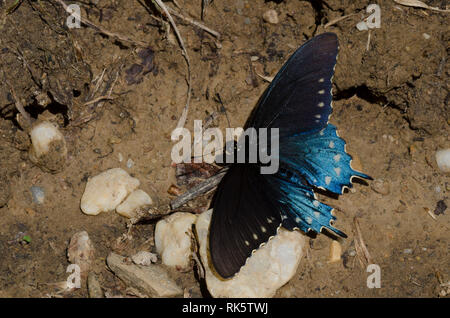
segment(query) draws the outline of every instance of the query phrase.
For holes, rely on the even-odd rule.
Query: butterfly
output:
[[[296,50],[280,70],[262,96],[247,122],[246,127],[279,129],[279,170],[273,174],[260,174],[260,163],[237,163],[231,164],[215,193],[212,204],[213,211],[208,234],[208,254],[209,262],[214,272],[224,279],[232,278],[246,262],[252,253],[274,236],[280,227],[290,230],[298,229],[306,233],[311,232],[319,233],[326,229],[342,237],[347,235],[332,225],[336,218],[333,214],[333,208],[319,201],[315,193],[319,189],[326,190],[336,194],[342,194],[344,189],[352,187],[352,178],[357,177],[371,180],[371,177],[355,170],[350,165],[352,158],[345,150],[345,141],[338,136],[335,126],[328,122],[332,109],[332,80],[338,52],[338,37],[333,33],[323,33],[309,40]]]

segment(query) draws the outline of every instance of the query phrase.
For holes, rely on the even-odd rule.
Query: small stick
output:
[[[436,216],[434,215],[433,215],[432,211],[428,208],[424,208],[427,213],[435,220],[437,220]]]
[[[417,0],[394,0],[394,2],[405,6],[416,7],[420,8],[427,9],[439,12],[443,12],[447,13],[450,12],[450,10],[446,9],[441,9],[436,7],[432,7],[428,5],[421,1]]]
[[[32,120],[30,116],[26,111],[24,108],[24,107],[15,93],[15,91],[13,87],[5,77],[5,81],[8,86],[9,87],[13,98],[15,102],[15,107],[24,118],[26,120],[26,124],[29,126],[31,126],[32,122]]]
[[[210,0],[202,0],[202,7],[201,18],[203,21],[206,14],[207,8],[209,4]]]
[[[354,13],[352,14],[351,14],[339,17],[330,21],[326,24],[325,23],[324,28],[327,28],[343,20],[348,18],[349,17],[356,15],[358,13]]]
[[[369,51],[370,50],[371,34],[371,30],[369,30],[368,33],[368,38],[366,46],[366,51]]]
[[[164,3],[160,0],[152,0],[164,13],[167,17],[174,30],[181,47],[187,64],[188,72],[188,87],[187,98],[186,103],[177,125],[177,128],[183,128],[185,124],[187,117],[191,95],[191,78],[190,61],[189,56],[185,47],[184,42],[178,29],[173,19]]]
[[[264,80],[270,83],[273,81],[274,77],[270,76],[265,76],[261,74],[256,71],[255,72],[256,74]]]
[[[148,47],[148,44],[144,42],[133,40],[127,37],[107,30],[99,26],[98,26],[87,19],[80,16],[80,21],[84,24],[95,29],[101,33],[103,34],[111,37],[116,38],[122,41],[134,44],[134,45],[144,47]],[[67,4],[62,0],[55,0],[60,4],[61,4],[66,11],[69,12]]]
[[[174,15],[192,24],[197,27],[202,29],[211,34],[217,38],[221,37],[220,36],[220,33],[211,29],[203,24],[194,20],[194,19],[182,15],[169,7],[166,8]]]
[[[171,209],[176,209],[180,207],[184,204],[201,195],[209,191],[218,185],[224,176],[226,171],[222,171],[211,177],[199,184],[193,187],[178,197],[171,201],[170,205]]]
[[[369,252],[364,242],[359,224],[359,222],[357,218],[355,216],[354,220],[354,224],[356,229],[357,234],[357,238],[355,241],[355,247],[358,251],[359,247],[362,251],[365,257],[367,263],[370,264],[372,263],[371,257]],[[357,244],[358,246],[358,247],[356,246]]]
[[[115,98],[108,96],[101,96],[99,97],[98,97],[92,100],[85,103],[83,104],[86,106],[97,102],[103,100],[112,100]]]

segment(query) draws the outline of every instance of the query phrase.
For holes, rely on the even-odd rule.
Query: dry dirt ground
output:
[[[362,170],[376,181],[355,184],[354,189],[337,198],[321,196],[324,201],[338,208],[337,226],[350,236],[341,242],[343,249],[342,262],[327,263],[331,240],[322,234],[311,240],[296,276],[278,291],[277,297],[443,297],[447,290],[440,285],[450,281],[449,233],[450,177],[439,171],[435,162],[435,150],[450,147],[449,64],[449,14],[397,5],[392,1],[333,0],[311,1],[215,0],[206,8],[203,23],[220,34],[220,39],[174,16],[190,58],[192,78],[192,96],[186,127],[192,131],[194,119],[205,119],[212,114],[218,115],[212,125],[220,127],[241,127],[268,83],[261,76],[273,76],[296,48],[314,35],[327,31],[335,32],[339,37],[340,51],[334,79],[334,110],[331,120],[348,144],[348,151],[361,162]],[[150,194],[156,206],[163,207],[174,198],[167,190],[177,182],[170,156],[172,145],[170,136],[179,119],[186,100],[187,68],[179,45],[166,20],[149,1],[80,1],[82,16],[105,30],[121,35],[123,39],[106,35],[91,27],[68,29],[65,24],[66,14],[58,1],[20,1],[20,5],[8,14],[13,0],[0,0],[0,297],[46,297],[58,294],[53,283],[67,280],[67,262],[66,251],[70,237],[81,229],[88,232],[96,248],[96,258],[93,268],[108,295],[129,295],[128,288],[107,269],[104,258],[112,251],[128,256],[142,249],[153,250],[153,224],[138,225],[132,228],[129,240],[119,241],[122,234],[127,233],[127,220],[113,212],[92,216],[84,215],[79,208],[87,178],[112,167],[122,167],[141,181],[141,188]],[[34,119],[48,119],[58,124],[69,145],[67,161],[58,174],[45,172],[30,162],[27,151],[30,142],[26,133],[26,124],[15,108],[17,100]],[[356,218],[371,261],[381,267],[381,289],[367,289],[366,259],[354,249],[359,237],[355,225]],[[381,28],[358,32],[356,24],[368,15],[365,9],[371,1],[381,6]],[[176,0],[165,4],[183,15],[201,21],[201,1]],[[195,297],[203,294],[192,271],[185,273],[169,270],[177,282]],[[30,190],[33,185],[45,190],[45,203],[33,203]],[[275,9],[280,17],[277,24],[266,23],[262,18],[267,9]],[[203,211],[206,197],[190,202],[190,209]],[[82,288],[62,297],[88,297],[84,283]],[[424,0],[428,5],[444,8],[446,1]],[[102,96],[109,96],[113,99],[85,104]],[[327,23],[345,15],[349,16],[325,28]],[[20,242],[25,234],[32,238],[30,243]],[[130,168],[126,164],[129,158],[135,163]]]

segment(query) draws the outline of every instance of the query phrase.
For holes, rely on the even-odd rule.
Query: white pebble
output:
[[[436,153],[436,161],[438,166],[441,171],[446,172],[450,172],[450,148],[448,149],[438,150]]]
[[[34,125],[30,132],[31,146],[29,153],[30,160],[45,170],[54,171],[59,171],[63,169],[67,154],[67,149],[65,140],[63,135],[55,125],[47,121],[43,121]],[[49,156],[45,156],[52,150],[57,150]]]
[[[95,250],[93,245],[86,231],[82,231],[74,234],[71,239],[68,247],[67,252],[68,259],[70,263],[78,265],[83,276],[86,276],[92,263],[94,259]]]
[[[136,210],[141,207],[152,204],[152,200],[148,194],[142,190],[139,189],[134,191],[116,208],[116,212],[121,215],[128,218],[132,218],[135,214]]]
[[[265,21],[272,24],[278,24],[279,22],[278,14],[275,10],[271,9],[269,10],[267,10],[263,15],[263,17],[264,21]]]
[[[425,33],[423,33],[423,37],[427,40],[431,38],[431,36],[429,34]]]
[[[130,176],[126,171],[120,168],[114,168],[103,172],[96,176],[88,180],[84,193],[81,199],[81,209],[85,214],[92,215],[96,215],[100,213],[113,210],[133,191],[140,185],[139,180]]]
[[[30,189],[32,196],[33,202],[37,204],[43,204],[45,200],[45,192],[43,188],[38,186],[32,186]]]
[[[271,239],[268,243],[254,252],[247,262],[233,278],[226,280],[219,279],[212,271],[209,265],[207,253],[208,232],[212,209],[203,213],[197,218],[196,227],[200,245],[200,252],[201,260],[205,268],[205,277],[208,289],[213,297],[225,297],[260,298],[273,297],[278,289],[289,281],[295,274],[300,261],[303,255],[303,249],[306,244],[305,236],[298,231],[289,231],[284,229],[280,229],[277,235]]]
[[[130,158],[128,159],[126,164],[128,169],[131,169],[133,166],[134,165],[134,161]]]
[[[341,260],[342,248],[341,244],[338,241],[334,240],[331,242],[330,249],[329,263],[333,263],[338,262]]]
[[[157,261],[157,255],[147,251],[140,251],[131,257],[132,261],[137,265],[149,266],[153,263],[156,263]]]
[[[196,220],[197,216],[193,214],[179,212],[173,214],[157,223],[155,230],[155,243],[156,249],[161,258],[163,264],[170,266],[175,266],[181,269],[185,269],[189,266],[191,253],[191,236],[188,234],[191,230],[192,225]]]

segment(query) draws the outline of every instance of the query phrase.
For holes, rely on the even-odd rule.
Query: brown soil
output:
[[[369,1],[356,0],[297,1],[228,0],[212,2],[207,9],[203,23],[221,34],[220,40],[182,20],[175,18],[189,54],[192,68],[192,96],[186,128],[193,130],[193,121],[218,113],[213,125],[221,127],[241,127],[268,83],[257,75],[273,76],[296,48],[314,35],[329,30],[339,36],[340,52],[334,80],[334,110],[331,120],[347,143],[349,152],[361,162],[363,171],[384,183],[381,190],[372,182],[355,184],[354,190],[336,198],[321,196],[323,200],[338,208],[336,226],[350,235],[344,241],[342,262],[328,263],[330,239],[321,234],[312,240],[296,276],[276,294],[281,297],[443,297],[441,284],[449,281],[449,210],[434,214],[436,206],[450,205],[450,177],[439,171],[434,158],[437,149],[450,147],[450,124],[448,51],[449,45],[449,14],[401,6],[387,0],[377,1],[381,8],[381,28],[370,30],[370,42],[367,51],[368,31],[358,31],[355,26],[363,17]],[[53,283],[65,281],[68,275],[66,250],[71,236],[82,229],[88,232],[96,248],[94,267],[103,288],[111,295],[127,295],[127,288],[105,267],[105,258],[112,251],[128,256],[142,249],[153,250],[153,224],[137,225],[130,232],[131,238],[120,240],[127,231],[127,220],[112,212],[92,217],[81,213],[80,201],[87,179],[109,168],[122,167],[141,181],[141,188],[150,194],[156,206],[165,206],[173,197],[167,191],[176,180],[170,157],[172,144],[170,137],[185,104],[187,88],[187,69],[180,47],[148,0],[148,10],[138,1],[84,1],[81,15],[105,29],[148,44],[152,51],[101,33],[92,28],[69,29],[65,26],[66,14],[57,1],[23,1],[14,12],[5,13],[12,0],[0,2],[0,175],[0,297],[42,297],[58,295]],[[52,121],[58,124],[67,141],[68,157],[61,172],[46,173],[28,159],[27,123],[17,112],[15,102],[21,103],[34,119]],[[354,223],[355,216],[359,222],[363,239],[373,262],[381,267],[381,289],[368,289],[366,267],[353,252],[357,235]],[[171,270],[171,274],[183,288],[200,295],[200,287],[192,271],[184,273]],[[201,21],[201,1],[176,0],[185,15]],[[30,190],[33,185],[45,190],[45,203],[33,203]],[[279,16],[279,24],[268,24],[261,18],[267,9],[275,9]],[[62,295],[66,297],[88,297],[85,283],[81,289]],[[355,14],[325,29],[324,25],[336,17]],[[84,104],[107,94],[114,99]],[[430,0],[427,4],[440,7],[444,1]],[[189,204],[195,208],[205,203],[200,199]],[[32,238],[29,244],[20,241],[25,234]],[[125,167],[128,159],[135,161],[131,168]],[[119,163],[119,153],[125,158]],[[169,0],[167,5],[177,9]]]

